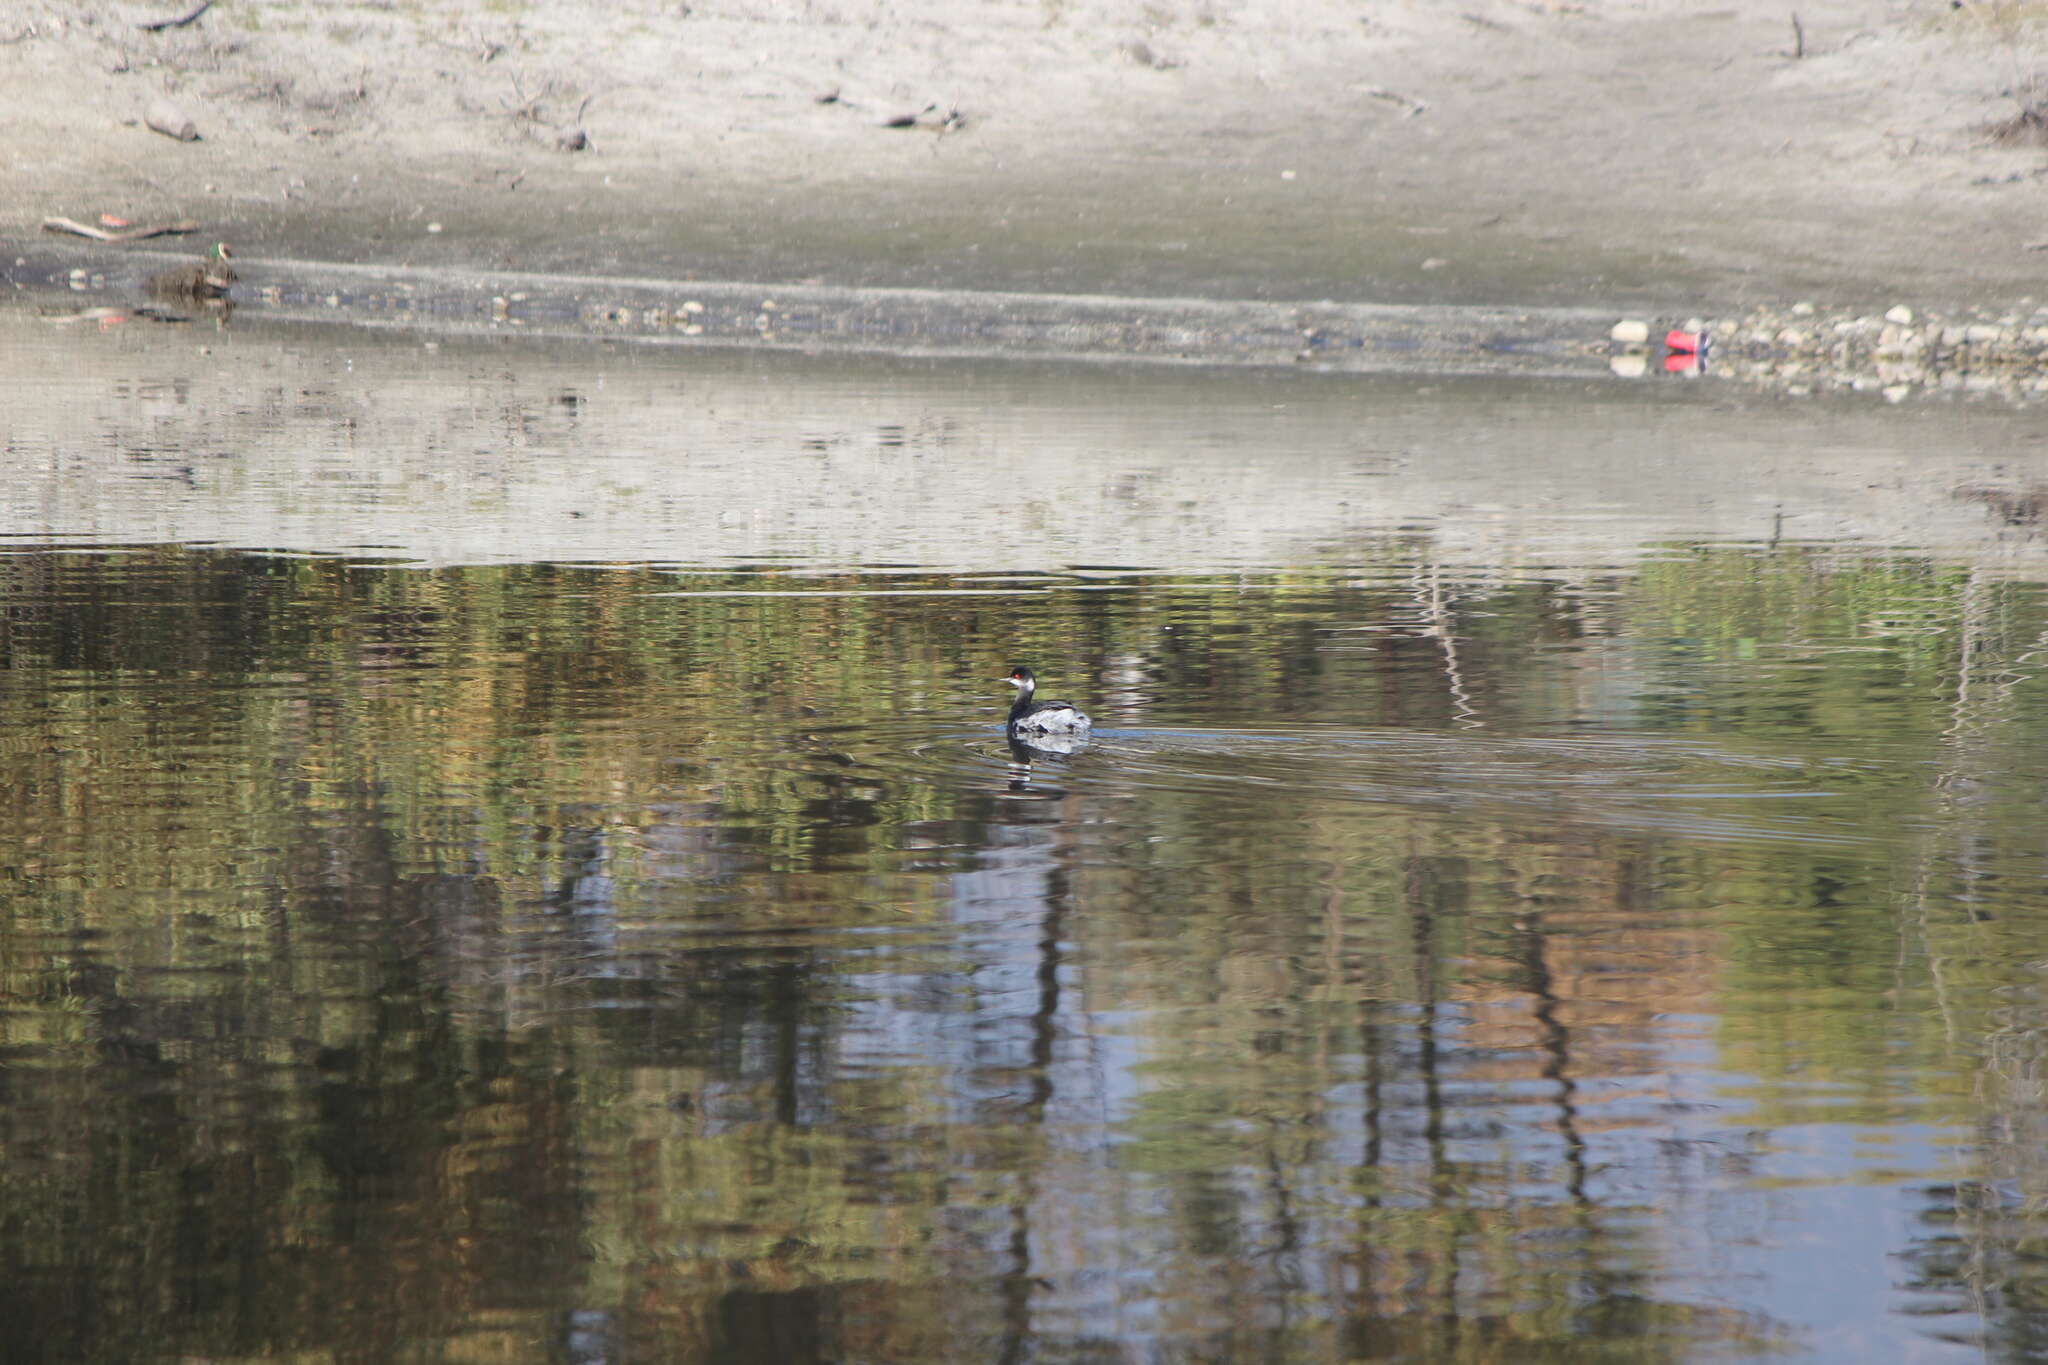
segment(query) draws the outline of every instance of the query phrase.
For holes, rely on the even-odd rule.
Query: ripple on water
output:
[[[1313,725],[1250,730],[1097,726],[1084,746],[1069,754],[1035,753],[1021,763],[996,731],[962,730],[910,741],[902,751],[902,770],[937,785],[986,784],[997,780],[1101,794],[1124,790],[1252,794],[1269,803],[1277,793],[1304,803],[1340,802],[1491,813],[1516,819],[1543,815],[1620,830],[1708,839],[1862,845],[1873,839],[1851,812],[1831,808],[1841,795],[1826,779],[1853,764],[1761,755],[1690,741],[1615,737],[1505,740],[1462,733],[1345,730]],[[1730,810],[1751,802],[1757,810]]]

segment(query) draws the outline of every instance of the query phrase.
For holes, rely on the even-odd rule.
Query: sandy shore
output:
[[[1745,2],[1710,10],[1679,0],[1223,3],[1051,0],[963,5],[951,0],[456,5],[223,0],[184,27],[139,28],[189,8],[25,0],[0,19],[0,234],[28,240],[45,216],[197,219],[245,256],[690,278],[1250,299],[1465,303],[1724,311],[1802,297],[1839,307],[2032,304],[2048,254],[2048,151],[1986,136],[2048,82],[2048,4],[1802,2],[1797,9]],[[202,137],[179,143],[142,126],[144,107],[162,97],[189,111]]]

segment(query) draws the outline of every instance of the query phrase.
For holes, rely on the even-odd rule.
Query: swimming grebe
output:
[[[1010,735],[1026,734],[1073,733],[1089,730],[1091,719],[1071,704],[1057,699],[1033,703],[1036,681],[1031,669],[1019,666],[1011,669],[1006,679],[1017,691],[1016,699],[1009,712],[1006,729]]]

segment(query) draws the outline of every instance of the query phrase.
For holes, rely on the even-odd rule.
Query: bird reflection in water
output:
[[[1065,759],[1088,749],[1090,737],[1086,732],[1062,734],[1036,733],[1026,738],[1014,733],[1008,736],[1008,745],[1011,757],[1009,788],[1012,792],[1029,790],[1035,763],[1045,761],[1062,764]]]

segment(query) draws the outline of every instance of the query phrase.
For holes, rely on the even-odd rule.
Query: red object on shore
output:
[[[1667,332],[1665,340],[1667,348],[1672,351],[1688,354],[1698,354],[1706,348],[1706,334],[1674,329]]]

